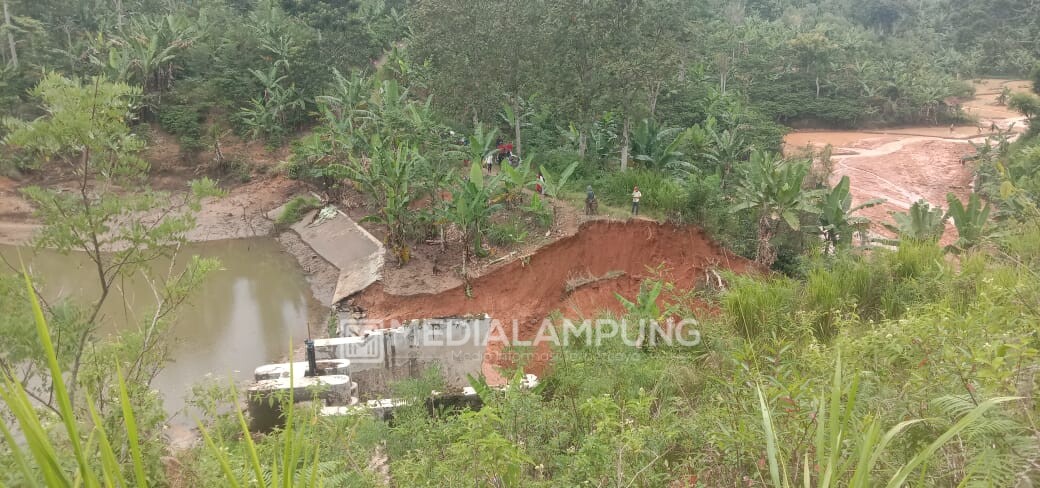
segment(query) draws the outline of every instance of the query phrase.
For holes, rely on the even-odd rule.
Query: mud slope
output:
[[[595,318],[599,310],[619,310],[615,292],[630,298],[637,295],[640,281],[656,272],[646,269],[663,266],[663,277],[683,289],[691,288],[704,281],[706,270],[711,267],[727,268],[741,273],[751,266],[746,260],[727,251],[712,241],[699,229],[691,227],[682,228],[650,221],[635,220],[626,222],[594,221],[586,223],[577,234],[550,244],[526,260],[517,260],[472,282],[472,298],[467,298],[464,287],[457,287],[441,293],[400,296],[387,294],[378,282],[360,294],[351,302],[366,311],[370,319],[405,320],[415,318],[450,316],[460,314],[487,313],[502,324],[507,336],[530,340],[537,332],[543,319],[556,309],[569,318]],[[599,281],[568,294],[566,290],[568,281],[580,277],[602,277],[617,270],[625,273],[620,277]],[[506,364],[500,354],[504,344],[489,344],[484,370],[491,380],[495,375],[489,364]],[[536,359],[531,369],[537,374],[545,362]]]

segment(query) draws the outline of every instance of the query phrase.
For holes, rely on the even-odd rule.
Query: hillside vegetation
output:
[[[98,295],[48,301],[13,262],[0,274],[1,486],[743,486],[965,486],[1028,487],[1040,483],[1040,21],[1034,2],[898,1],[474,0],[3,0],[0,171],[35,211],[36,245],[85,254],[100,284]],[[752,273],[729,272],[721,262],[690,288],[669,283],[667,269],[649,268],[637,294],[616,297],[620,306],[591,315],[629,321],[694,318],[702,339],[696,346],[625,344],[619,339],[555,346],[538,389],[518,388],[523,362],[502,373],[517,388],[496,389],[474,377],[484,408],[457,412],[426,408],[431,392],[446,388],[436,368],[394,388],[406,402],[389,423],[362,416],[321,417],[313,404],[289,407],[285,428],[251,435],[239,409],[240,392],[224,380],[200,379],[191,402],[202,414],[200,443],[174,452],[166,443],[162,399],[149,385],[169,358],[165,344],[171,318],[219,263],[195,257],[183,272],[154,276],[155,314],[136,331],[103,338],[103,303],[120,300],[122,279],[151,272],[147,264],[176,253],[205,197],[218,197],[256,170],[246,155],[224,150],[245,140],[288,154],[272,178],[290,178],[324,200],[295,199],[291,218],[318,204],[350,202],[387,247],[387,266],[406,269],[432,241],[472,298],[474,268],[559,227],[591,188],[604,215],[627,215],[637,185],[643,217],[700,227],[723,246],[754,262]],[[1001,102],[1023,116],[1016,128],[1000,128],[963,161],[978,173],[970,198],[917,203],[885,222],[871,222],[856,212],[879,202],[852,202],[855,178],[830,178],[830,149],[794,158],[781,153],[783,135],[794,128],[868,128],[976,123],[960,106],[972,96],[974,78],[993,77],[1032,79],[1034,93],[1003,93]],[[146,149],[168,135],[176,138],[184,180],[181,190],[158,191]],[[502,156],[508,142],[514,156],[486,171],[480,162]],[[870,229],[882,225],[895,237],[881,238]],[[556,310],[548,319],[561,326],[567,314]]]

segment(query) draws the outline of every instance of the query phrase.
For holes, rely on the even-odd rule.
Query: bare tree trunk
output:
[[[580,158],[584,159],[586,154],[587,148],[587,134],[584,130],[580,130],[579,135],[579,145],[578,150]]]
[[[756,254],[756,262],[767,269],[771,268],[776,259],[776,252],[771,243],[774,233],[774,224],[769,217],[763,216],[759,218],[758,227],[758,238]]]
[[[620,163],[622,172],[623,171],[627,170],[629,160],[631,119],[629,115],[626,114],[623,125],[623,131],[621,145],[621,159]]]
[[[521,125],[520,100],[518,96],[513,98],[514,121],[513,121],[515,130],[516,154],[518,157],[522,157]]]
[[[8,1],[4,0],[3,5],[5,25],[11,58],[10,60],[13,67],[17,68],[19,63],[17,53],[15,39],[13,33],[13,27],[11,23],[11,16],[9,10]]]
[[[818,75],[817,75],[815,79],[816,93],[816,98],[819,98],[820,94],[820,79]]]
[[[655,114],[657,102],[661,91],[662,83],[659,81],[651,84],[648,103],[649,107],[649,114],[651,119],[653,119]]]

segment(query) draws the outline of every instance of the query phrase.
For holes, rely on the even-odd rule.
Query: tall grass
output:
[[[792,325],[791,313],[794,309],[796,293],[798,289],[798,282],[785,278],[758,279],[743,277],[733,277],[729,291],[722,299],[722,307],[735,331],[748,340],[764,335],[782,335],[789,332],[788,328]]]
[[[685,195],[681,186],[671,177],[660,172],[643,169],[628,170],[630,171],[610,173],[593,185],[599,199],[611,205],[620,206],[630,206],[633,187],[638,186],[642,194],[640,211],[653,211],[660,212],[668,216],[675,214],[681,210],[685,203]]]
[[[4,422],[0,422],[0,429],[15,465],[22,477],[20,486],[75,487],[95,488],[136,486],[144,488],[155,484],[146,475],[137,426],[126,383],[121,372],[117,370],[123,425],[127,446],[113,446],[91,398],[86,398],[89,422],[81,424],[75,413],[55,352],[46,320],[28,275],[23,271],[27,292],[31,300],[33,316],[54,386],[54,393],[63,430],[60,443],[51,437],[49,425],[42,420],[21,383],[4,373],[0,396],[16,422],[24,443],[19,443],[14,430]],[[236,469],[228,455],[231,451],[224,442],[215,442],[206,429],[202,428],[203,437],[211,455],[219,461],[227,486],[236,487],[244,486],[277,487],[322,486],[327,472],[318,469],[319,451],[315,448],[313,462],[305,462],[301,457],[301,438],[294,426],[292,390],[290,386],[285,426],[282,432],[281,455],[264,464],[253,441],[243,414],[236,409],[243,442],[247,469]],[[67,468],[67,454],[70,449],[74,457],[74,469]],[[130,458],[128,462],[124,458],[128,449]]]
[[[822,340],[830,339],[837,334],[842,316],[853,313],[861,319],[876,320],[889,315],[885,305],[885,294],[897,289],[890,275],[883,266],[877,266],[858,256],[845,255],[836,258],[829,262],[814,265],[808,273],[804,282],[800,306],[811,315],[815,335]]]
[[[48,434],[48,428],[37,414],[36,408],[26,393],[21,383],[5,374],[0,396],[16,421],[25,441],[24,446],[30,452],[28,457],[7,424],[1,424],[4,437],[26,484],[30,486],[40,486],[40,477],[46,486],[53,487],[85,486],[90,488],[105,486],[131,486],[130,479],[139,487],[148,487],[150,482],[145,475],[133,409],[130,404],[127,387],[121,372],[117,371],[121,405],[134,474],[131,478],[125,474],[93,403],[88,397],[86,402],[92,423],[85,442],[81,436],[79,422],[74,413],[73,406],[61,371],[43,312],[28,275],[23,269],[27,293],[30,298],[36,329],[44,351],[65,436],[69,446],[57,445]],[[58,454],[67,452],[68,447],[73,451],[76,469],[70,474],[63,466],[65,460]],[[101,462],[96,462],[91,455],[96,452]]]
[[[285,204],[283,211],[276,219],[276,225],[282,227],[288,227],[300,221],[306,213],[320,207],[321,203],[318,199],[308,196],[297,196]]]
[[[949,428],[898,468],[890,476],[877,471],[876,467],[882,459],[896,456],[889,448],[893,440],[911,426],[927,420],[915,419],[900,422],[881,435],[881,424],[873,417],[859,418],[854,411],[860,380],[856,375],[849,381],[843,374],[840,350],[835,362],[832,384],[828,393],[819,397],[812,450],[802,453],[785,452],[783,445],[793,445],[778,437],[773,420],[773,413],[760,386],[756,387],[765,438],[765,448],[770,478],[766,483],[777,488],[788,488],[798,484],[799,478],[804,487],[830,488],[835,487],[865,488],[879,486],[890,488],[902,487],[915,471],[928,463],[945,444],[980,421],[987,412],[999,404],[1017,400],[1017,397],[997,397],[982,402],[966,413]],[[792,456],[801,460],[801,466],[794,466],[789,470],[787,459]]]

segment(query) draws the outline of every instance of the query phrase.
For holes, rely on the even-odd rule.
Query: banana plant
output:
[[[500,119],[513,129],[517,155],[522,155],[522,129],[531,125],[529,120],[535,113],[531,106],[531,101],[523,98],[518,96],[507,96],[507,100],[502,105],[502,109],[498,115]]]
[[[744,158],[747,152],[748,148],[742,136],[738,133],[727,129],[720,132],[716,130],[708,130],[711,137],[709,150],[705,155],[707,159],[715,164],[717,173],[720,178],[720,185],[724,187],[734,164]]]
[[[336,137],[349,139],[353,137],[362,120],[371,118],[368,103],[368,98],[373,89],[374,84],[371,78],[363,76],[359,71],[352,71],[349,78],[333,68],[333,80],[327,93],[315,98],[318,110],[325,127]]]
[[[615,292],[616,298],[629,315],[634,319],[639,321],[642,332],[640,339],[641,349],[645,352],[656,343],[656,332],[653,326],[662,322],[664,315],[657,304],[657,300],[663,290],[663,281],[657,280],[646,280],[641,283],[640,290],[634,302]]]
[[[684,155],[679,149],[688,136],[688,131],[681,128],[660,128],[653,119],[644,119],[632,133],[632,151],[635,160],[643,162],[648,168],[661,170],[679,165],[683,163],[682,159]]]
[[[945,225],[949,216],[944,213],[942,207],[932,207],[927,201],[919,200],[910,207],[908,212],[891,213],[895,222],[881,224],[888,230],[896,234],[899,240],[925,241],[937,242],[945,232]],[[887,239],[880,241],[888,244],[897,244],[898,240]]]
[[[839,183],[822,197],[820,207],[820,227],[831,251],[835,250],[840,247],[847,247],[851,244],[853,235],[858,232],[863,232],[870,226],[870,220],[865,217],[852,215],[857,211],[879,205],[886,200],[878,198],[869,200],[855,207],[851,206],[850,181],[849,176],[843,176]]]
[[[452,199],[440,210],[444,220],[455,223],[461,230],[464,236],[463,255],[463,277],[467,277],[467,265],[471,255],[480,256],[484,254],[483,243],[483,236],[488,227],[491,215],[499,209],[502,204],[492,203],[492,197],[497,193],[500,181],[497,177],[485,179],[479,160],[473,160],[470,164],[469,178],[458,182],[452,192]]]
[[[105,71],[111,79],[141,84],[146,93],[163,91],[171,82],[176,68],[175,62],[180,52],[191,46],[200,37],[199,28],[195,23],[180,15],[168,15],[153,17],[143,17],[124,29],[108,36],[99,33],[93,40],[89,57],[90,62]]]
[[[544,191],[546,195],[551,197],[555,200],[560,196],[564,188],[578,165],[577,161],[573,162],[557,176],[552,175],[544,165],[540,167],[544,182]],[[556,215],[556,206],[554,203],[553,208],[553,224],[555,223]]]
[[[421,158],[415,149],[407,147],[387,148],[377,143],[366,171],[356,171],[352,178],[359,182],[363,190],[375,199],[380,209],[376,214],[365,217],[362,221],[374,222],[385,225],[387,230],[385,241],[387,246],[397,257],[399,265],[405,265],[410,259],[410,251],[406,238],[406,232],[412,220],[412,211],[410,206],[414,198],[415,192],[411,185],[415,171]]]
[[[972,193],[969,197],[968,205],[965,207],[959,199],[952,193],[948,193],[947,200],[949,206],[947,215],[952,218],[958,233],[958,239],[955,244],[948,246],[947,250],[958,254],[979,245],[988,235],[987,225],[990,212],[990,206],[988,202],[983,206],[980,198],[977,193]]]
[[[753,210],[758,220],[758,228],[756,262],[766,267],[771,267],[777,256],[771,242],[780,229],[781,223],[785,223],[791,230],[798,231],[800,227],[800,217],[802,213],[818,213],[819,209],[812,202],[818,192],[803,189],[803,184],[810,169],[808,162],[799,160],[785,160],[775,154],[755,149],[751,155],[748,173],[736,189],[736,199],[740,202],[730,208],[733,213],[745,210]]]
[[[515,167],[510,164],[503,164],[501,167],[503,179],[503,198],[510,206],[515,207],[521,203],[524,190],[532,186],[534,179],[531,167],[533,157],[529,157],[521,160],[518,166]]]
[[[295,115],[303,111],[306,106],[306,102],[295,85],[291,84],[287,87],[282,84],[288,77],[280,74],[277,66],[272,66],[268,71],[250,70],[253,75],[264,86],[264,92],[262,97],[252,99],[249,104],[239,112],[238,117],[243,124],[248,127],[251,137],[256,138],[262,137],[276,141],[290,129],[289,125]]]
[[[468,155],[471,162],[477,162],[478,164],[497,150],[495,143],[497,133],[497,129],[493,129],[485,133],[483,125],[478,123],[474,129],[474,133],[469,139]]]

